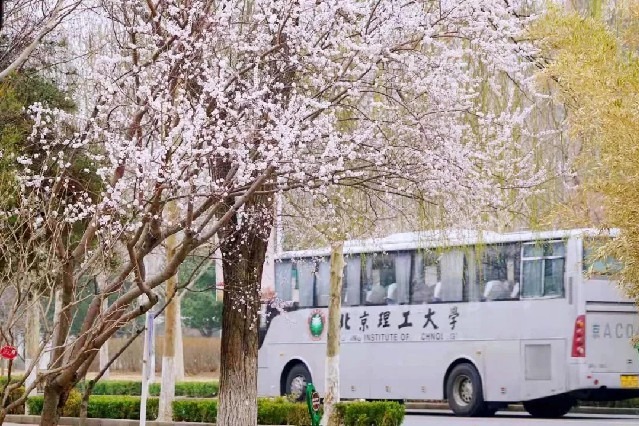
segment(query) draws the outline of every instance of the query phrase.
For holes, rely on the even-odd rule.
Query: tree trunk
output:
[[[184,381],[185,379],[184,354],[183,347],[183,334],[181,318],[181,298],[176,298],[176,312],[175,335],[175,367],[176,381]]]
[[[343,250],[343,242],[339,242],[332,245],[330,269],[330,297],[328,319],[326,363],[325,385],[324,408],[324,413],[321,422],[321,426],[340,426],[334,408],[334,404],[340,401],[340,383],[339,362],[341,299],[342,283],[344,265]]]
[[[63,365],[68,335],[72,322],[74,306],[74,294],[73,263],[67,262],[63,267],[60,284],[60,289],[55,293],[54,321],[59,322],[53,333],[51,355],[48,368],[52,370],[59,368]],[[41,418],[40,426],[53,426],[57,425],[65,402],[68,396],[68,392],[73,385],[70,378],[66,378],[63,384],[59,382],[60,373],[47,381],[44,391],[44,403]]]
[[[105,371],[104,372],[101,378],[108,379],[110,375],[110,369],[105,367],[109,361],[109,350],[108,345],[109,341],[108,340],[99,348],[99,372]],[[99,274],[96,278],[98,287],[102,293],[106,286],[107,276],[103,274]],[[108,308],[108,299],[105,297],[102,302],[101,311],[105,313]]]
[[[92,393],[95,384],[95,380],[91,380],[86,383],[86,388],[82,396],[81,405],[80,407],[79,426],[88,426],[88,407],[89,399]]]
[[[58,425],[62,410],[61,405],[61,393],[54,386],[46,385],[44,392],[44,403],[41,417],[40,426],[56,426]]]
[[[257,426],[257,377],[258,331],[257,323],[260,303],[259,298],[260,282],[270,229],[272,225],[272,218],[265,217],[264,213],[270,211],[269,200],[265,197],[254,197],[244,207],[246,215],[239,226],[237,215],[222,232],[224,236],[221,240],[221,250],[223,258],[224,289],[221,352],[220,391],[217,421],[217,426]]]
[[[25,348],[25,369],[29,368],[33,364],[33,368],[25,381],[25,387],[28,388],[35,382],[39,368],[39,359],[38,354],[40,347],[40,311],[38,308],[39,299],[38,295],[32,293],[29,298],[29,307],[27,310]],[[25,404],[25,414],[29,415],[28,408],[28,404]],[[34,388],[28,396],[32,396],[35,390]]]
[[[175,274],[167,280],[166,297],[169,302],[166,308],[165,315],[165,324],[164,347],[162,362],[161,389],[158,420],[168,422],[172,420],[172,405],[175,395],[175,384],[176,380],[175,361],[175,349],[176,339],[175,332],[177,319],[177,305],[180,300],[176,297],[177,283],[178,276]],[[177,237],[173,235],[167,238],[166,243],[166,255],[168,264],[174,256],[177,245]],[[177,206],[172,201],[168,207],[171,220],[175,220]]]

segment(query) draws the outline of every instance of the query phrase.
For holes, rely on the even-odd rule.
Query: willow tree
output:
[[[605,2],[593,2],[589,7],[574,11],[551,9],[535,26],[532,33],[540,42],[545,59],[540,77],[545,82],[550,81],[558,97],[568,108],[569,132],[579,151],[573,171],[579,179],[579,191],[573,200],[586,205],[589,216],[575,219],[588,223],[596,222],[602,229],[617,228],[621,231],[619,236],[601,247],[596,256],[611,256],[622,261],[623,266],[620,272],[620,281],[629,296],[639,301],[639,224],[636,207],[639,203],[639,40],[639,1],[631,0],[616,4],[615,8],[605,8]]]

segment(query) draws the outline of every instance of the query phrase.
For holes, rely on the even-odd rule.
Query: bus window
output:
[[[345,258],[345,263],[344,280],[342,290],[342,306],[356,306],[360,304],[361,269],[361,264],[360,255],[350,256]]]
[[[297,261],[295,265],[296,267],[299,286],[299,307],[313,307],[313,300],[315,281],[315,271],[316,265],[312,260]]]
[[[520,285],[519,280],[520,272],[521,244],[500,244],[486,247],[479,250],[480,260],[477,266],[476,275],[479,286],[482,301],[503,300],[519,300]]]
[[[275,291],[278,298],[285,301],[290,301],[292,300],[293,266],[291,260],[286,260],[275,263]]]
[[[411,295],[410,300],[412,304],[425,304],[431,302],[435,295],[435,290],[438,284],[441,280],[441,272],[437,255],[430,251],[424,251],[420,250],[413,253],[413,278],[411,288]],[[441,284],[439,286],[441,290]]]
[[[405,304],[409,302],[409,292],[411,261],[410,253],[406,252],[404,253],[374,254],[365,257],[364,268],[362,279],[362,299],[365,305]]]
[[[436,292],[434,296],[433,302],[459,302],[463,301],[464,269],[465,258],[463,250],[451,250],[442,254],[440,262],[441,264],[441,290],[436,288]]]
[[[411,253],[407,252],[400,252],[395,257],[395,282],[390,284],[387,293],[387,304],[409,304],[409,298],[410,277],[411,269]]]
[[[362,289],[362,299],[366,305],[381,305],[386,304],[387,287],[395,280],[395,272],[393,258],[393,254],[374,254],[365,257],[365,268],[363,276]]]
[[[328,307],[329,303],[330,295],[330,263],[328,258],[324,258],[319,262],[316,276],[315,297],[315,307]]]
[[[522,274],[522,297],[529,298],[549,296],[564,297],[564,289],[565,253],[565,246],[561,241],[541,244],[535,243],[527,243],[523,245]]]

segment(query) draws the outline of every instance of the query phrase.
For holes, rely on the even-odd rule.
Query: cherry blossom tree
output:
[[[526,125],[539,103],[528,79],[534,50],[519,36],[529,21],[520,1],[488,0],[443,1],[189,0],[158,0],[154,1],[102,0],[89,9],[97,27],[111,29],[104,37],[105,55],[77,56],[72,65],[83,67],[83,76],[92,96],[76,114],[34,105],[30,109],[34,124],[30,142],[34,149],[16,159],[21,195],[19,205],[4,214],[13,222],[27,222],[48,244],[54,275],[55,320],[50,333],[51,361],[35,382],[46,385],[42,425],[56,425],[68,392],[85,374],[101,347],[116,331],[157,305],[158,293],[188,255],[218,236],[223,257],[225,285],[219,425],[256,424],[257,318],[259,303],[259,280],[273,217],[274,194],[295,191],[313,196],[336,186],[357,188],[388,197],[410,195],[458,217],[501,209],[518,210],[544,175],[544,168],[534,162],[537,149],[547,140]],[[70,337],[71,321],[85,277],[97,274],[106,262],[115,266],[115,272],[96,290],[78,335]],[[152,252],[176,236],[179,242],[159,270],[147,274],[144,264]],[[69,46],[82,49],[93,28],[86,28]],[[486,95],[506,81],[514,83],[499,97]],[[81,159],[86,163],[79,178],[71,172]],[[98,190],[85,187],[84,179],[100,181]],[[167,214],[173,204],[178,216]]]

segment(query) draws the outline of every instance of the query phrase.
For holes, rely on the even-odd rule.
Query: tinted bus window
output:
[[[522,272],[522,297],[528,298],[554,296],[559,297],[564,297],[565,247],[564,242],[551,242],[542,244],[534,243],[527,243],[523,245]]]
[[[487,246],[478,250],[477,254],[479,258],[477,270],[477,280],[480,289],[482,301],[503,300],[519,300],[520,285],[521,243],[514,244],[504,244]]]

